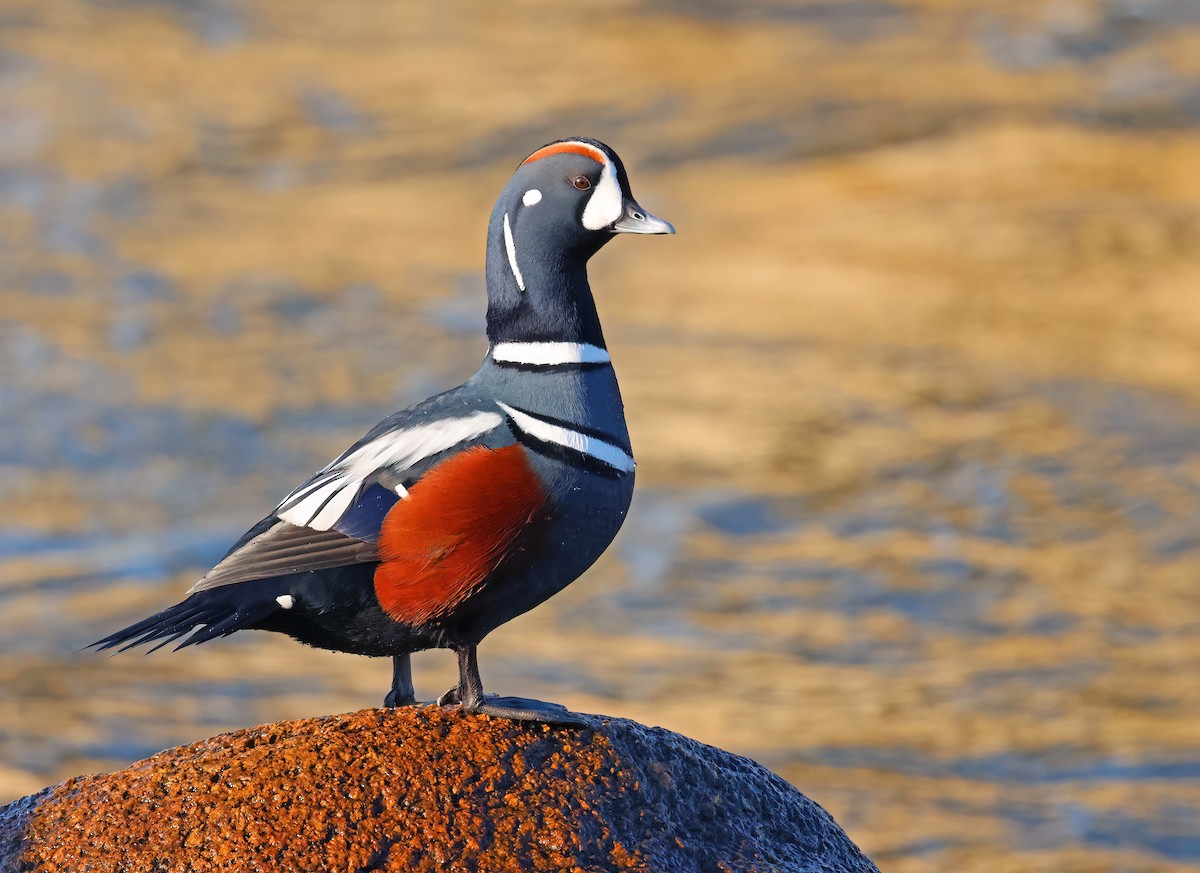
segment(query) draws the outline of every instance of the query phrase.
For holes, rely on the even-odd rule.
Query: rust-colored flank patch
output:
[[[396,503],[383,522],[379,543],[380,564],[375,573],[375,592],[384,610],[396,620],[418,625],[446,613],[477,589],[522,540],[530,524],[546,507],[547,492],[529,463],[523,446],[514,445],[495,450],[482,447],[468,449],[436,465],[412,487],[406,498]]]
[[[0,809],[0,871],[35,873],[142,871],[437,871],[593,873],[600,871],[875,871],[825,811],[759,765],[664,730],[594,716],[594,726],[569,730],[426,707],[377,710],[255,727],[161,753],[113,774],[77,778]]]

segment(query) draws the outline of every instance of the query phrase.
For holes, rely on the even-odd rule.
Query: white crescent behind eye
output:
[[[591,230],[600,230],[614,223],[621,217],[623,200],[614,164],[609,160],[605,160],[603,172],[589,199],[582,216],[582,223],[585,228]]]

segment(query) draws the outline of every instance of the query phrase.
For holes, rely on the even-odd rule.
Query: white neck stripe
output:
[[[517,262],[515,244],[510,225],[508,214],[504,213],[503,228],[504,238],[509,264],[520,291],[525,291],[525,284]]]
[[[632,472],[636,465],[631,455],[622,449],[610,443],[577,431],[545,421],[513,408],[502,402],[497,401],[497,405],[506,413],[517,428],[530,436],[543,441],[567,448],[597,460],[618,471],[626,473]]]
[[[544,366],[579,364],[602,364],[611,362],[610,356],[605,349],[589,344],[566,342],[503,342],[493,345],[492,356],[496,362]]]

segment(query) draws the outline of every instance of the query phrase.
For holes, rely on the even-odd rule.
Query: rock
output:
[[[877,871],[828,814],[782,779],[753,762],[667,731],[624,720],[593,717],[588,728],[553,728],[424,707],[358,713],[260,726],[171,749],[112,774],[75,778],[0,809],[0,873],[67,871],[465,871],[650,871],[654,873],[740,871]]]

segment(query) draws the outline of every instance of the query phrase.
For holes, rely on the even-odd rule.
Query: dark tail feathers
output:
[[[184,638],[174,650],[232,634],[236,631],[254,626],[280,607],[267,591],[248,591],[245,584],[235,584],[198,592],[181,602],[86,646],[101,651],[118,647],[120,651],[157,641],[151,652]]]

